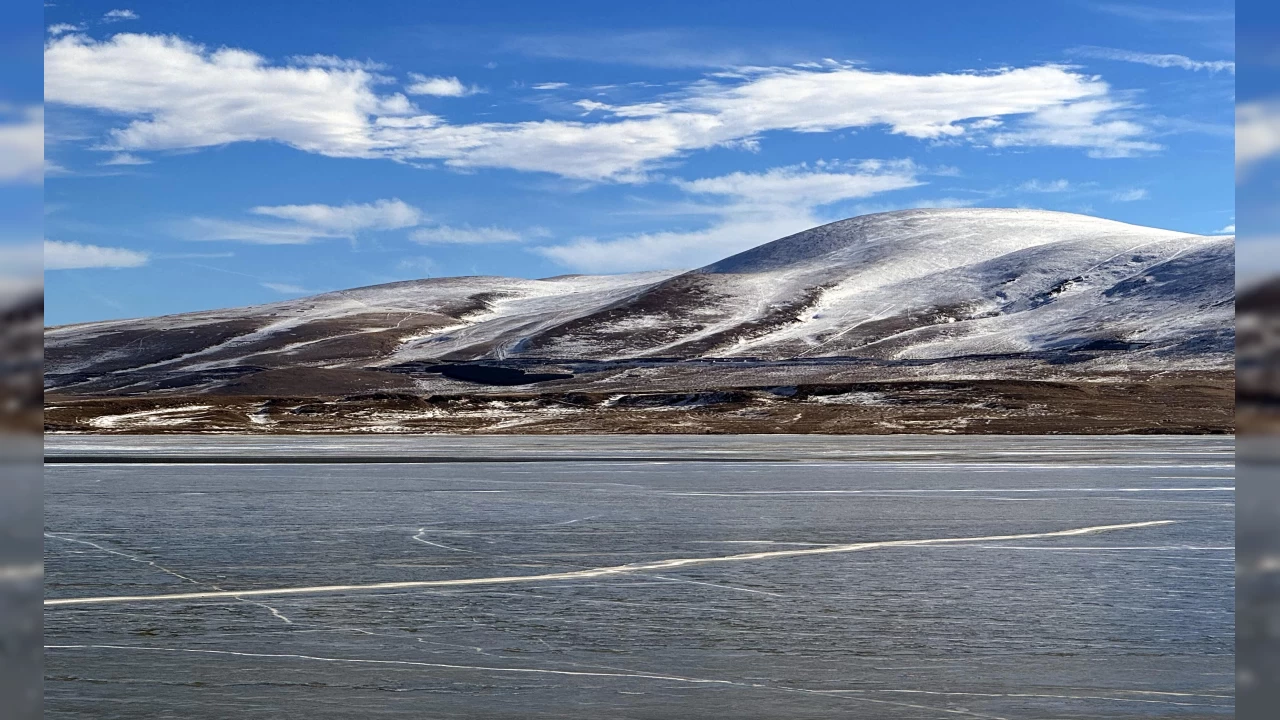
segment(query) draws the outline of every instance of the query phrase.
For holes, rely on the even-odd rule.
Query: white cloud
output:
[[[128,268],[137,267],[147,264],[149,257],[147,253],[121,248],[106,247],[72,242],[65,242],[45,239],[44,244],[44,265],[46,270],[58,270],[100,268]]]
[[[1221,229],[1217,231],[1217,234],[1230,234],[1234,235],[1236,232],[1236,225],[1233,223],[1227,225]]]
[[[183,239],[193,241],[232,241],[266,245],[295,245],[306,244],[319,239],[345,237],[338,233],[292,223],[274,223],[252,222],[202,217],[193,217],[172,226],[174,233]]]
[[[747,249],[836,219],[817,212],[819,207],[842,201],[864,198],[884,192],[921,185],[915,165],[909,161],[866,161],[858,163],[823,163],[812,167],[805,165],[776,168],[760,173],[739,173],[690,181],[677,181],[677,185],[694,196],[717,196],[721,202],[700,206],[699,210],[716,218],[711,225],[699,229],[639,234],[608,240],[582,238],[562,244],[538,248],[534,251],[559,263],[584,272],[618,272],[653,269],[697,267]]]
[[[748,208],[758,208],[770,205],[811,208],[844,200],[863,198],[879,193],[924,184],[916,178],[917,168],[909,161],[865,161],[844,165],[840,164],[820,163],[813,167],[802,165],[776,168],[760,173],[737,172],[724,176],[687,181],[675,181],[678,186],[692,194],[729,196]]]
[[[1261,102],[1257,101],[1236,105],[1236,151],[1237,173],[1244,173],[1257,163],[1280,153],[1280,101]]]
[[[562,89],[568,87],[569,84],[565,82],[546,82],[532,85],[532,89],[544,91]]]
[[[42,182],[44,172],[44,115],[42,106],[30,106],[25,108],[11,109],[0,107],[0,182]]]
[[[1033,179],[1015,187],[1015,192],[1052,194],[1059,193],[1070,193],[1076,197],[1106,197],[1112,202],[1130,202],[1147,199],[1149,195],[1147,190],[1143,188],[1122,188],[1109,190],[1098,187],[1099,183],[1093,181],[1078,183],[1073,183],[1065,179],[1058,179],[1050,181],[1044,181]],[[994,194],[999,195],[1004,194],[1004,190],[997,190]]]
[[[892,133],[920,139],[935,139],[960,136],[966,132],[962,122],[1013,114],[1026,114],[1105,93],[1105,84],[1053,66],[1011,69],[985,74],[911,75],[869,71],[854,67],[839,66],[824,70],[768,68],[753,73],[737,84],[701,82],[681,105],[693,113],[703,113],[741,131],[718,141],[748,137],[763,131],[781,129],[810,132],[885,125]]]
[[[456,77],[430,77],[416,73],[409,73],[411,83],[405,87],[405,93],[412,95],[425,95],[447,97],[460,97],[479,93],[483,91],[475,86],[468,87]]]
[[[115,153],[107,160],[100,164],[109,166],[116,165],[129,166],[150,164],[151,161],[134,154],[128,153]]]
[[[398,199],[385,199],[366,204],[349,204],[338,206],[320,204],[253,207],[250,213],[294,221],[302,225],[332,233],[336,236],[351,237],[366,230],[390,230],[410,227],[420,224],[426,216],[420,210]]]
[[[855,68],[840,67],[818,71],[789,68],[767,68],[739,81],[710,79],[694,84],[676,99],[618,107],[593,102],[588,108],[611,115],[595,122],[537,122],[456,127],[414,127],[413,121],[387,123],[406,126],[399,133],[388,130],[386,136],[409,156],[446,156],[446,164],[462,167],[506,167],[522,170],[555,172],[565,176],[593,180],[640,180],[649,169],[691,151],[716,146],[752,147],[763,132],[774,131],[822,132],[855,127],[886,126],[890,132],[925,140],[966,137],[981,142],[989,133],[990,122],[976,129],[964,121],[984,121],[994,116],[1034,114],[1023,132],[1004,134],[1002,144],[1074,146],[1100,157],[1122,156],[1159,147],[1135,140],[1147,131],[1135,122],[1115,118],[1124,105],[1105,99],[1108,89],[1104,82],[1055,67],[1016,69],[996,73],[919,76],[870,72]],[[446,137],[454,148],[444,150],[438,143]]]
[[[1161,145],[1140,139],[1149,133],[1145,127],[1126,116],[1124,104],[1108,99],[1093,99],[1067,104],[1054,105],[1037,111],[1018,129],[993,135],[992,144],[996,147],[1042,146],[1086,149],[1088,156],[1096,158],[1112,158],[1129,157],[1163,149]]]
[[[991,72],[918,75],[873,71],[832,62],[815,67],[750,68],[710,75],[654,102],[602,107],[587,121],[537,120],[527,122],[454,124],[416,108],[403,94],[378,92],[383,79],[358,66],[274,65],[257,54],[231,47],[213,50],[170,36],[121,34],[100,42],[78,34],[56,37],[46,45],[46,100],[124,117],[126,125],[111,130],[104,148],[120,152],[202,147],[266,139],[327,156],[439,161],[454,168],[505,168],[593,181],[636,181],[688,153],[718,146],[752,148],[764,134],[775,131],[820,132],[880,126],[895,134],[927,141],[968,141],[1009,146],[1077,147],[1096,157],[1119,157],[1160,149],[1144,139],[1150,130],[1129,116],[1132,108],[1113,98],[1106,82],[1061,66],[1006,68]],[[431,89],[456,94],[461,80],[421,76]]]
[[[362,70],[374,72],[390,69],[387,64],[368,60],[358,60],[341,58],[332,55],[316,54],[309,55],[293,55],[288,58],[289,62],[295,65],[311,67],[331,68],[345,70]]]
[[[385,199],[365,204],[328,205],[322,204],[263,206],[251,208],[250,214],[276,219],[265,221],[249,221],[217,218],[193,217],[173,226],[174,232],[184,239],[195,241],[234,241],[270,245],[306,244],[316,240],[336,238],[354,239],[363,232],[393,230],[416,226],[425,220],[426,216],[421,210],[398,199]]]
[[[585,116],[597,110],[614,110],[614,106],[602,102],[586,99],[573,102],[573,105],[580,108],[584,111],[581,115]]]
[[[101,42],[76,34],[53,39],[46,45],[46,102],[89,108],[133,118],[126,126],[111,131],[104,145],[115,152],[208,147],[235,142],[279,141],[305,151],[340,157],[375,157],[384,150],[371,132],[371,117],[409,113],[413,109],[403,94],[379,95],[372,90],[379,79],[365,70],[270,65],[259,55],[227,47],[211,51],[176,37],[132,34],[120,34]]]
[[[1024,192],[1053,193],[1066,192],[1073,189],[1071,183],[1064,179],[1059,179],[1047,182],[1043,182],[1037,179],[1033,179],[1020,185],[1017,189]]]
[[[410,239],[421,244],[483,244],[521,242],[529,235],[545,236],[545,231],[536,230],[525,234],[509,229],[498,227],[480,227],[439,225],[417,229],[410,233]]]
[[[139,19],[139,15],[135,11],[128,9],[113,9],[103,15],[104,22],[116,22],[128,20],[135,20]]]
[[[76,25],[65,23],[55,23],[46,28],[47,33],[52,36],[56,36],[71,32],[77,32],[84,29],[84,25]]]
[[[1143,188],[1131,188],[1118,190],[1111,193],[1110,198],[1113,202],[1130,202],[1148,199],[1149,195],[1148,191]]]
[[[1235,63],[1231,61],[1198,61],[1182,55],[1174,54],[1155,54],[1092,46],[1086,46],[1073,49],[1073,53],[1082,56],[1141,64],[1162,68],[1178,68],[1195,71],[1206,70],[1212,73],[1223,71],[1235,74]]]

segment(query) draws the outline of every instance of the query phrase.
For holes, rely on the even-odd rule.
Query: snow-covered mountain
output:
[[[1009,209],[905,210],[851,218],[783,238],[696,270],[607,276],[570,276],[533,280],[480,277],[439,278],[368,287],[249,308],[57,327],[46,329],[46,384],[68,391],[123,388],[145,376],[242,374],[247,371],[306,367],[371,372],[406,364],[472,361],[757,358],[767,360],[857,358],[885,361],[932,360],[978,356],[1089,352],[1118,367],[1229,368],[1234,340],[1234,238],[1173,232],[1066,213]]]

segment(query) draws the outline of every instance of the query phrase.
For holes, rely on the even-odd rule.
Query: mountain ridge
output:
[[[558,389],[609,387],[621,377],[646,377],[657,389],[712,390],[723,386],[725,362],[736,367],[738,388],[786,385],[787,363],[816,363],[824,369],[805,382],[929,378],[1082,382],[1152,372],[1224,373],[1234,365],[1234,237],[1195,235],[1046,210],[965,209],[899,211],[850,218],[787,236],[692,270],[607,275],[564,275],[536,280],[482,276],[438,278],[356,288],[252,307],[55,327],[46,329],[46,390],[59,397],[349,394],[354,392],[489,393],[494,385]]]

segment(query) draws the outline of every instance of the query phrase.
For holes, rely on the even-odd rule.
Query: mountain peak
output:
[[[1090,216],[1054,211],[1014,208],[949,208],[945,209],[909,209],[857,216],[833,222],[764,244],[699,269],[706,273],[744,273],[765,272],[819,262],[844,264],[891,254],[927,253],[938,261],[970,261],[980,256],[992,256],[1052,242],[1104,235],[1117,236],[1176,237],[1186,233],[1149,228]],[[896,247],[883,248],[890,243]]]

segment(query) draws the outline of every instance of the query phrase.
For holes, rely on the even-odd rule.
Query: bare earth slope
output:
[[[1030,210],[909,210],[852,218],[786,237],[697,270],[531,280],[483,277],[429,279],[363,288],[250,308],[49,328],[45,334],[50,429],[145,430],[247,427],[251,429],[546,430],[561,408],[599,405],[597,422],[640,431],[641,415],[625,414],[632,395],[651,397],[653,408],[701,408],[711,419],[682,431],[720,431],[732,412],[760,415],[733,431],[798,429],[775,411],[779,405],[813,418],[827,432],[901,431],[907,418],[886,410],[869,419],[866,408],[902,406],[904,400],[878,404],[873,390],[862,401],[810,402],[807,388],[851,389],[856,383],[1028,382],[1050,394],[1045,383],[1111,383],[1117,387],[1146,386],[1156,399],[1169,394],[1162,382],[1190,382],[1201,391],[1178,430],[1230,429],[1222,410],[1234,348],[1233,237],[1190,235],[1077,215]],[[407,398],[454,398],[464,403],[534,403],[523,410],[498,412],[492,407],[407,409],[391,421],[337,421],[388,401],[359,399],[372,393]],[[971,429],[975,408],[956,407],[924,422],[922,429]],[[313,409],[314,422],[297,423],[289,397],[356,403],[341,410]],[[1143,421],[1118,410],[1110,431],[1170,430],[1169,419]],[[220,421],[189,419],[177,407],[236,406]],[[718,392],[765,393],[764,404],[739,397],[732,409],[704,397]],[[984,389],[942,389],[970,407]],[[644,420],[658,430],[679,430],[670,420]],[[1190,396],[1182,391],[1164,401],[1172,408]],[[580,404],[556,395],[585,392]],[[116,411],[135,419],[101,420]],[[1096,418],[1111,412],[1101,407],[1085,414]],[[470,409],[484,416],[462,422]]]

